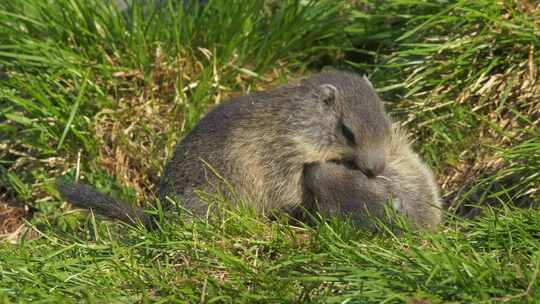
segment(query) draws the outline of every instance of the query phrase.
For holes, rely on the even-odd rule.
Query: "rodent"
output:
[[[386,161],[385,169],[377,176],[373,178],[369,178],[357,170],[352,169],[346,164],[330,162],[311,165],[306,167],[304,180],[306,184],[307,197],[305,203],[308,210],[317,212],[325,216],[349,217],[356,224],[364,224],[368,215],[381,219],[385,217],[385,208],[388,203],[390,208],[410,219],[410,223],[413,228],[435,229],[442,219],[442,204],[438,188],[431,171],[415,152],[411,149],[411,144],[404,130],[396,124],[393,127],[393,133],[385,147]]]
[[[371,180],[387,170],[388,140],[393,134],[392,125],[380,100],[367,78],[352,73],[339,71],[318,74],[296,83],[269,91],[252,93],[233,99],[218,106],[208,113],[178,144],[172,158],[166,165],[157,193],[161,203],[166,205],[169,198],[179,201],[182,207],[199,216],[204,216],[208,211],[208,206],[197,196],[197,191],[211,192],[225,189],[220,176],[233,185],[239,197],[260,211],[293,209],[303,203],[306,198],[306,186],[314,183],[305,180],[305,168],[320,165],[318,173],[313,175],[323,182],[319,175],[329,169],[325,164],[347,164],[354,172]],[[58,189],[64,198],[75,205],[101,210],[106,216],[127,218],[138,217],[134,209],[128,208],[122,203],[94,194],[91,187],[77,187],[77,183],[58,184]],[[330,193],[323,186],[322,193]]]

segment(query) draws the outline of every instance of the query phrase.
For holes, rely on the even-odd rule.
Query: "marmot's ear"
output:
[[[363,76],[363,78],[369,86],[370,88],[375,89],[374,87],[368,78],[369,77],[365,74],[363,74],[362,78]]]
[[[319,86],[320,96],[321,100],[327,105],[334,105],[338,96],[338,91],[336,87],[330,84],[324,84]]]

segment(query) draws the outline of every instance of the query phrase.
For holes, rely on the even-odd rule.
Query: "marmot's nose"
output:
[[[385,168],[385,159],[383,153],[369,153],[362,158],[358,158],[355,160],[356,164],[361,171],[369,178],[375,178],[383,172]]]

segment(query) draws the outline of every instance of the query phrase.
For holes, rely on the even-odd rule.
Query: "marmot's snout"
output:
[[[370,178],[374,178],[381,175],[385,171],[386,163],[384,153],[377,151],[371,151],[360,156],[355,156],[355,163],[358,168],[366,177]]]

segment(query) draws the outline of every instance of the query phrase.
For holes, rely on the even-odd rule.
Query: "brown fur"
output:
[[[384,217],[385,206],[389,203],[392,208],[410,219],[414,227],[420,227],[433,230],[441,221],[441,201],[436,183],[430,170],[412,150],[405,132],[395,124],[391,139],[385,151],[387,163],[385,169],[379,176],[370,179],[357,170],[353,170],[342,164],[334,163],[325,163],[306,167],[306,187],[311,197],[311,202],[307,202],[308,208],[319,212],[325,215],[342,216],[349,216],[355,222],[364,222],[367,214],[380,218]]]
[[[390,174],[392,178],[410,178],[416,175],[427,176],[428,172],[414,153],[410,152],[408,143],[396,141],[401,137],[393,135],[391,124],[377,95],[368,80],[355,74],[342,72],[316,74],[298,83],[270,91],[253,93],[225,102],[208,113],[178,145],[171,160],[167,163],[158,191],[158,197],[165,206],[169,199],[177,200],[182,206],[197,215],[204,216],[209,208],[195,193],[199,190],[210,192],[225,189],[224,184],[217,174],[233,185],[239,197],[259,210],[292,209],[306,201],[304,169],[313,166],[324,166],[330,162],[348,163],[354,170],[346,174],[363,176],[371,182],[376,176],[393,169],[404,172]],[[71,192],[63,195],[78,206],[103,208],[109,201],[103,198],[96,200],[87,199],[93,195],[85,188],[84,196],[76,192],[76,186],[60,187]],[[403,187],[398,190],[414,192],[417,184],[426,184],[425,178],[411,184],[410,188]],[[401,153],[409,154],[405,163],[401,164]],[[350,186],[350,179],[341,179],[346,187]],[[116,206],[114,210],[130,210]],[[368,194],[371,189],[367,188],[362,190]],[[320,189],[331,192],[322,185]],[[118,218],[115,212],[108,214]]]
[[[349,73],[339,72],[316,75],[299,83],[267,92],[253,93],[224,103],[205,116],[190,134],[178,145],[173,158],[166,167],[159,194],[162,201],[166,196],[179,198],[183,205],[192,210],[204,213],[206,209],[192,193],[195,188],[212,191],[221,186],[199,159],[203,159],[222,176],[235,186],[238,194],[259,209],[276,209],[291,208],[303,202],[303,170],[305,165],[333,160],[351,160],[359,166],[370,166],[361,161],[368,156],[384,149],[384,140],[390,132],[390,124],[382,105],[367,79]],[[355,146],[348,144],[341,132],[340,123],[345,120],[359,141]]]

